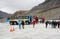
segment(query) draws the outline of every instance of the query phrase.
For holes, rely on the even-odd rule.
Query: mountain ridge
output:
[[[0,19],[10,16],[12,15],[5,12],[1,11],[0,12]]]
[[[60,0],[47,0],[41,4],[40,4],[38,6],[33,7],[26,15],[32,15],[33,17],[34,15],[38,16],[39,18],[42,17],[46,19],[51,19],[51,18],[49,18],[49,16],[51,17],[52,14],[54,14],[54,15],[57,14],[57,12],[58,12],[59,15],[60,13],[59,13],[60,11],[59,10],[60,10]],[[52,19],[54,18],[55,19],[55,17],[54,16],[52,16]],[[46,14],[49,15],[49,16],[46,16]],[[56,10],[54,11],[54,9]],[[47,14],[48,12],[49,14]],[[51,14],[50,16],[49,14]],[[60,18],[60,15],[59,18]],[[57,11],[55,12],[55,11]],[[58,16],[56,18],[58,17]],[[59,8],[59,9],[58,9]],[[58,10],[58,11],[57,10]],[[51,12],[51,13],[50,13]]]

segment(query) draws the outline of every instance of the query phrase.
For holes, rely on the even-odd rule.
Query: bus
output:
[[[33,17],[31,16],[18,16],[17,18],[16,16],[14,20],[11,20],[9,21],[10,25],[18,25],[18,20],[23,21],[25,21],[23,22],[27,25],[32,23],[32,21]]]

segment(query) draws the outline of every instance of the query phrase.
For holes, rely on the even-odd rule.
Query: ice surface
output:
[[[49,26],[48,24],[48,28],[45,28],[45,24],[41,24],[43,23],[39,24],[41,23],[35,25],[35,28],[33,28],[33,25],[25,25],[25,29],[19,29],[18,25],[9,25],[9,23],[0,23],[0,39],[60,39],[60,29],[56,28],[56,29],[49,27],[52,25]],[[14,32],[10,32],[9,30],[11,26],[14,27],[15,31]]]

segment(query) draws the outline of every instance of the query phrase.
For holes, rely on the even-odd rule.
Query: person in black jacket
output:
[[[52,21],[52,27],[55,28],[56,28],[57,24],[57,22],[56,21]]]
[[[24,28],[24,21],[22,21],[21,23],[23,30]]]
[[[49,22],[50,21],[46,21],[45,23],[46,25],[46,29],[47,27],[47,26]]]
[[[50,27],[54,28],[55,21],[54,23],[54,21],[50,22],[52,23],[52,26]]]
[[[56,28],[57,24],[56,20],[54,23],[54,28]]]
[[[58,29],[60,26],[60,21],[58,21]]]

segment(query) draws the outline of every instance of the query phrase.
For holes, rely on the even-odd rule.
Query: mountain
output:
[[[12,14],[7,14],[6,12],[0,11],[0,19],[10,16]]]
[[[30,10],[21,10],[14,12],[14,13],[11,17],[11,18],[20,17],[18,16],[23,16]]]
[[[39,4],[39,5],[34,7],[26,14],[24,15],[30,15],[34,16],[35,15],[39,17],[39,18],[42,17],[46,19],[60,19],[60,0],[47,0],[41,4]]]

